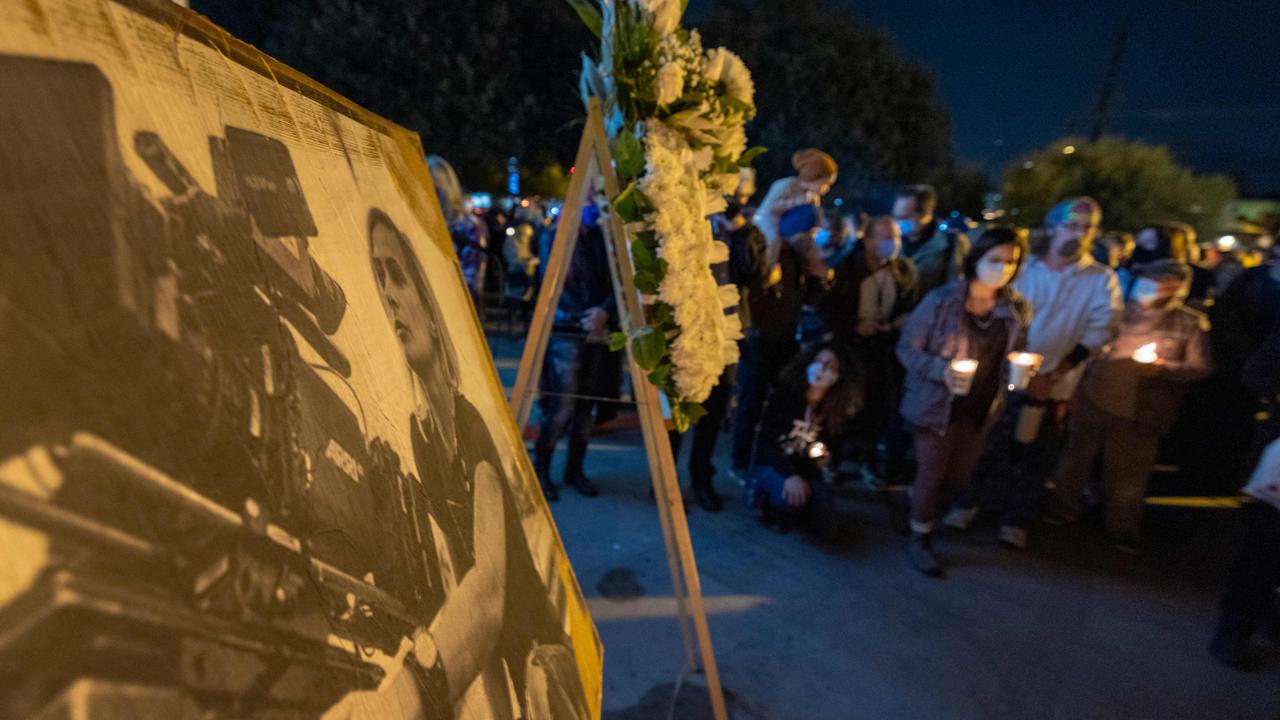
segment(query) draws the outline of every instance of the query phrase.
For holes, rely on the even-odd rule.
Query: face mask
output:
[[[889,260],[895,258],[898,252],[898,242],[891,238],[888,239],[876,241],[875,248],[877,256],[882,260]]]
[[[816,232],[814,240],[818,247],[823,248],[827,248],[831,243],[832,235],[830,230],[826,229],[821,229]]]
[[[916,227],[916,222],[913,220],[906,219],[902,220],[897,220],[896,222],[903,236],[909,235],[915,231]]]
[[[1065,242],[1058,247],[1057,254],[1063,258],[1073,258],[1078,256],[1080,251],[1081,241],[1073,239]]]
[[[995,261],[982,260],[978,264],[976,270],[977,279],[986,285],[997,288],[1003,287],[1011,281],[1017,269],[1016,263],[1006,263]]]
[[[1130,298],[1145,307],[1149,307],[1155,304],[1159,296],[1159,289],[1157,283],[1152,280],[1145,278],[1140,278],[1134,284],[1131,291]]]
[[[807,368],[807,379],[810,386],[815,388],[824,389],[828,388],[835,384],[839,378],[838,373],[818,362],[813,362]]]

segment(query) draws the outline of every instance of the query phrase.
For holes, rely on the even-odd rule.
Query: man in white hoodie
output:
[[[1032,258],[1012,285],[1031,303],[1034,315],[1028,330],[1028,351],[1043,356],[1041,368],[1024,393],[1016,394],[992,439],[983,477],[987,482],[1002,480],[1004,498],[997,509],[1001,511],[999,538],[1006,545],[1023,550],[1027,544],[1027,526],[1034,516],[1034,493],[1051,465],[1065,430],[1066,407],[1080,381],[1087,361],[1115,338],[1124,309],[1116,273],[1091,258],[1090,247],[1099,230],[1102,214],[1097,202],[1086,196],[1062,200],[1045,216],[1050,245],[1044,256]],[[959,529],[968,528],[978,511],[975,502],[963,502],[950,512],[943,523]]]

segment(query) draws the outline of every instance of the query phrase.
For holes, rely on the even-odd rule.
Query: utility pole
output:
[[[1100,139],[1104,131],[1117,85],[1120,65],[1126,44],[1132,17],[1126,16],[1121,22],[1113,43],[1111,52],[1105,72],[1103,84],[1099,94],[1092,125],[1089,135],[1089,141],[1094,142]]]

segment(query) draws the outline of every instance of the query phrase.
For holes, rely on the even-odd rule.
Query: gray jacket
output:
[[[969,357],[969,338],[963,325],[968,285],[967,281],[956,281],[930,292],[909,317],[897,346],[897,356],[907,371],[900,413],[912,425],[944,434],[950,421],[952,396],[945,384],[946,371],[952,359]],[[1026,347],[1026,329],[1031,319],[1031,307],[1016,291],[1007,287],[1000,291],[993,315],[1006,324],[1007,347],[1000,358],[974,358],[984,362],[1000,362],[1002,370],[997,393],[987,420],[995,417],[1003,404],[1008,370],[1003,356]]]

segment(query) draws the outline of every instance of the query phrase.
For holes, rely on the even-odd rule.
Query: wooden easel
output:
[[[627,345],[627,358],[666,550],[681,627],[687,668],[698,668],[694,639],[700,655],[715,720],[728,720],[706,616],[697,569],[659,391],[648,381],[646,373],[637,365]],[[555,311],[563,289],[564,278],[577,241],[581,217],[591,179],[602,179],[607,198],[615,198],[619,190],[598,98],[589,99],[588,113],[565,201],[560,214],[553,245],[523,351],[511,400],[515,419],[521,431],[526,427],[536,396]],[[627,233],[618,214],[610,212],[605,230],[611,275],[623,332],[630,332],[644,325],[643,307],[635,285]]]

